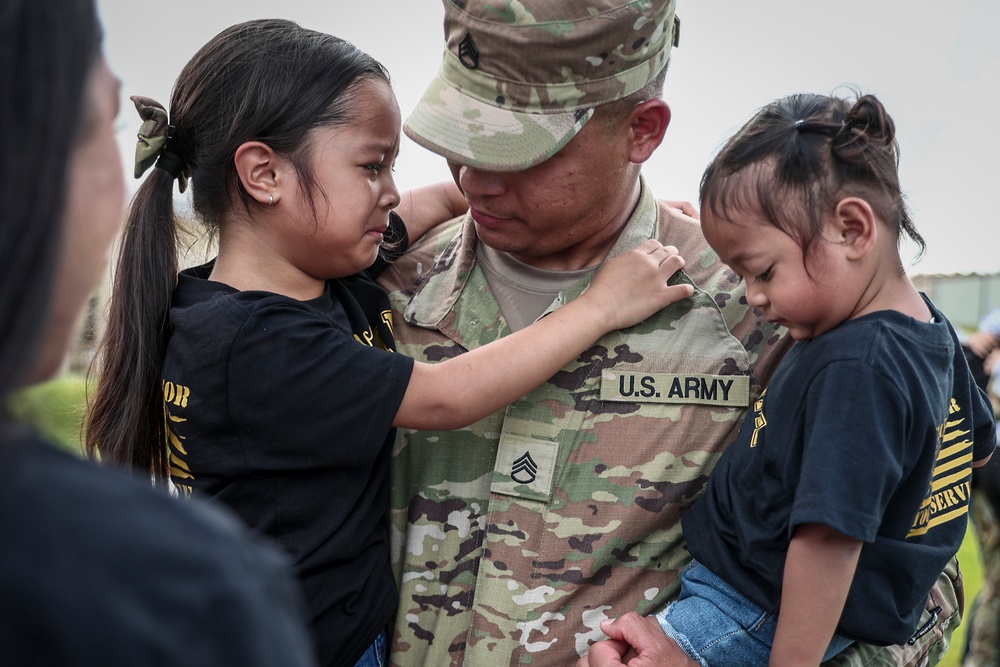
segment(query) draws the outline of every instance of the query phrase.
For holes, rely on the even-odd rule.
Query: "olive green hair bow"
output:
[[[162,168],[178,180],[179,191],[183,193],[186,189],[189,178],[189,171],[182,158],[175,153],[165,148],[173,129],[168,123],[167,111],[159,102],[142,96],[130,97],[143,121],[137,136],[134,177],[139,178],[152,166]]]

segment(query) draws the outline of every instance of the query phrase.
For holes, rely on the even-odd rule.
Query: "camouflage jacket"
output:
[[[704,241],[697,223],[653,199],[644,185],[641,201],[612,251],[612,257],[652,237],[678,248],[687,265],[681,279],[696,286],[694,297],[668,307],[636,327],[610,333],[538,389],[498,413],[458,432],[399,431],[393,456],[391,513],[394,569],[400,584],[400,603],[392,645],[392,664],[403,666],[571,665],[603,636],[598,623],[631,610],[649,615],[677,594],[679,571],[689,559],[678,519],[702,491],[709,472],[791,341],[746,304],[741,280],[721,263]],[[476,260],[474,225],[461,220],[434,229],[382,275],[392,301],[397,350],[423,362],[440,362],[510,333]],[[578,296],[590,281],[585,279],[558,297],[549,310]],[[841,664],[904,664],[872,647],[881,659]]]

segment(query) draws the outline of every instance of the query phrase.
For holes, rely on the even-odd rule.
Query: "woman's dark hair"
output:
[[[312,128],[349,124],[358,87],[352,85],[365,79],[390,80],[382,65],[347,41],[282,20],[257,20],[235,25],[221,32],[196,53],[176,80],[169,109],[171,133],[164,150],[180,159],[190,174],[195,214],[212,231],[225,213],[241,205],[252,219],[257,202],[243,189],[234,161],[237,148],[247,141],[261,141],[290,160],[310,193],[315,183],[309,160],[307,136]],[[153,168],[142,183],[131,204],[115,267],[108,324],[98,358],[98,386],[91,404],[85,441],[88,454],[112,465],[152,476],[158,484],[168,478],[161,372],[167,338],[168,314],[178,270],[176,229],[172,198],[174,178],[165,169]]]
[[[67,167],[80,135],[88,129],[87,118],[81,116],[89,106],[85,98],[88,82],[100,55],[102,35],[93,0],[5,0],[0,6],[0,197],[5,209],[0,224],[0,266],[5,274],[0,283],[0,400],[26,379],[44,336],[59,253],[68,184]]]
[[[719,219],[730,220],[736,212],[759,211],[781,230],[796,239],[806,254],[821,234],[825,221],[840,199],[855,195],[867,201],[877,216],[892,228],[898,245],[904,232],[924,251],[925,243],[913,224],[901,190],[898,175],[899,148],[895,136],[895,125],[879,100],[871,95],[859,95],[856,100],[812,94],[797,94],[777,100],[761,109],[724,145],[704,172],[700,188],[701,207]]]

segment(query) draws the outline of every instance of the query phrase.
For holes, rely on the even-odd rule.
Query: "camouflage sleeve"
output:
[[[855,644],[831,660],[822,664],[829,667],[931,667],[939,663],[950,646],[954,630],[959,626],[964,606],[964,586],[957,558],[953,558],[938,579],[928,598],[927,604],[914,637],[905,645],[882,647],[864,644]]]

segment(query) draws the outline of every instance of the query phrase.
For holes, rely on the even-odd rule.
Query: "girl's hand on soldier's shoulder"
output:
[[[590,286],[581,298],[590,299],[593,306],[603,310],[608,318],[609,330],[625,328],[635,325],[666,306],[691,296],[695,293],[693,286],[686,283],[668,284],[668,280],[686,265],[675,247],[662,245],[659,241],[650,239],[633,249],[607,261],[594,278]]]

